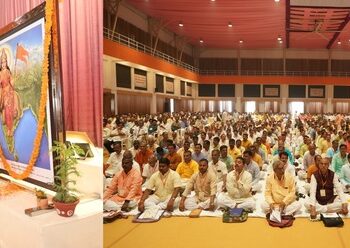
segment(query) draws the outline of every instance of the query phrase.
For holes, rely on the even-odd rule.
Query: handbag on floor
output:
[[[226,223],[237,223],[244,222],[247,220],[248,216],[248,212],[246,211],[242,208],[228,208],[224,210],[223,217],[223,222]]]
[[[337,214],[332,215],[326,214],[321,214],[321,219],[326,227],[342,227],[344,224],[344,222],[341,217]]]
[[[268,222],[269,225],[273,227],[279,227],[281,228],[288,227],[292,226],[295,219],[295,217],[291,215],[282,215],[281,218],[281,222],[277,222],[270,220],[270,214],[269,212],[266,216],[266,218]]]

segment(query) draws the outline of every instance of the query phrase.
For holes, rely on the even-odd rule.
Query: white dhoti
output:
[[[104,187],[105,189],[111,184],[113,177],[107,177],[109,178],[105,178],[104,183]]]
[[[145,200],[144,205],[145,209],[158,207],[159,208],[163,210],[165,210],[167,206],[169,199],[170,201],[171,195],[166,198],[165,200],[161,200],[159,197],[153,194],[154,195],[151,195]],[[180,199],[181,198],[177,197],[174,202],[174,209],[178,207],[180,200]]]
[[[307,176],[307,173],[303,170],[299,170],[297,173],[297,175],[300,181],[301,180],[306,180]]]
[[[124,203],[125,202],[116,202],[111,200],[107,200],[104,204],[104,210],[111,211],[120,211]],[[128,205],[129,208],[133,208],[137,206],[137,201],[131,200]]]
[[[264,171],[260,171],[259,175],[259,179],[261,180],[265,179],[267,173]]]
[[[224,181],[221,181],[217,182],[217,192],[222,192],[223,182]]]
[[[303,187],[305,191],[305,195],[309,195],[311,186],[310,187],[310,183],[305,183],[304,187]]]
[[[243,199],[234,199],[229,196],[228,193],[222,192],[218,195],[217,199],[217,203],[218,207],[223,207],[223,208],[227,207],[232,208],[236,207],[245,209],[254,210],[255,210],[256,206],[256,204],[254,198],[252,197],[247,198]]]
[[[316,212],[319,213],[325,213],[338,212],[342,210],[342,203],[339,196],[338,196],[334,199],[333,203],[325,204],[327,205],[322,205],[317,202],[316,203]],[[307,198],[304,205],[308,212],[310,209],[312,203],[310,199],[311,198]]]
[[[192,196],[187,197],[184,204],[185,204],[185,209],[188,210],[192,210],[200,208],[203,209],[208,209],[210,206],[210,198],[204,201],[199,201],[198,197],[194,195]],[[214,203],[215,205],[215,201],[214,199]]]
[[[302,206],[300,202],[299,201],[295,201],[285,207],[282,213],[286,215],[293,215],[300,210]],[[269,212],[270,212],[270,206],[265,200],[261,205],[262,210],[266,213]]]
[[[260,182],[256,182],[254,183],[253,181],[252,186],[252,191],[257,192],[261,192],[262,190],[262,184]]]

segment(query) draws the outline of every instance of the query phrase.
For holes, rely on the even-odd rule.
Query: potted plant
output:
[[[61,216],[67,217],[71,217],[74,213],[76,206],[79,202],[79,198],[72,192],[77,192],[72,186],[76,184],[76,180],[72,177],[79,176],[79,172],[76,168],[77,162],[76,154],[84,154],[83,150],[79,147],[73,144],[66,145],[66,144],[61,142],[55,141],[51,151],[54,153],[54,160],[56,161],[55,170],[55,182],[54,186],[56,193],[53,199],[53,204],[56,209],[57,213]]]
[[[35,193],[37,200],[37,207],[41,209],[47,209],[48,207],[48,199],[46,194],[43,190],[39,189],[35,189]]]

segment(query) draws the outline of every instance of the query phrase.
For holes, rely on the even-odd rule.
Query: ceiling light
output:
[[[178,25],[180,26],[178,27],[183,27],[185,25],[181,22],[180,21]]]
[[[281,36],[278,36],[277,40],[280,41],[282,40]]]
[[[217,0],[210,0],[211,2],[215,2]]]
[[[281,0],[273,0],[277,3]]]
[[[337,44],[340,45],[341,45],[341,41],[338,41]]]
[[[281,40],[277,41],[281,44],[284,42]]]
[[[242,44],[243,42],[243,40],[240,40],[239,43]]]
[[[231,22],[229,22],[228,25],[228,27],[232,28],[233,26]]]
[[[200,43],[204,43],[203,39],[201,37],[199,41]]]

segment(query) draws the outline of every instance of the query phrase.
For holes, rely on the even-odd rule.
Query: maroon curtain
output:
[[[102,61],[103,51],[102,22],[102,15],[103,1],[98,0],[59,0],[60,21],[59,25],[61,35],[60,39],[62,62],[64,113],[65,126],[66,130],[79,131],[87,132],[91,140],[98,146],[102,147]],[[0,28],[15,20],[18,17],[34,8],[43,2],[43,0],[0,0]]]
[[[13,22],[16,18],[21,16],[32,9],[41,4],[45,0],[0,0],[0,28],[3,27],[11,22]]]
[[[91,140],[98,146],[102,147],[102,71],[103,39],[102,28],[103,23],[102,16],[103,1],[89,0],[65,0],[59,2],[60,22],[60,36],[62,61],[63,83],[64,117],[66,130],[81,131],[87,132]]]

